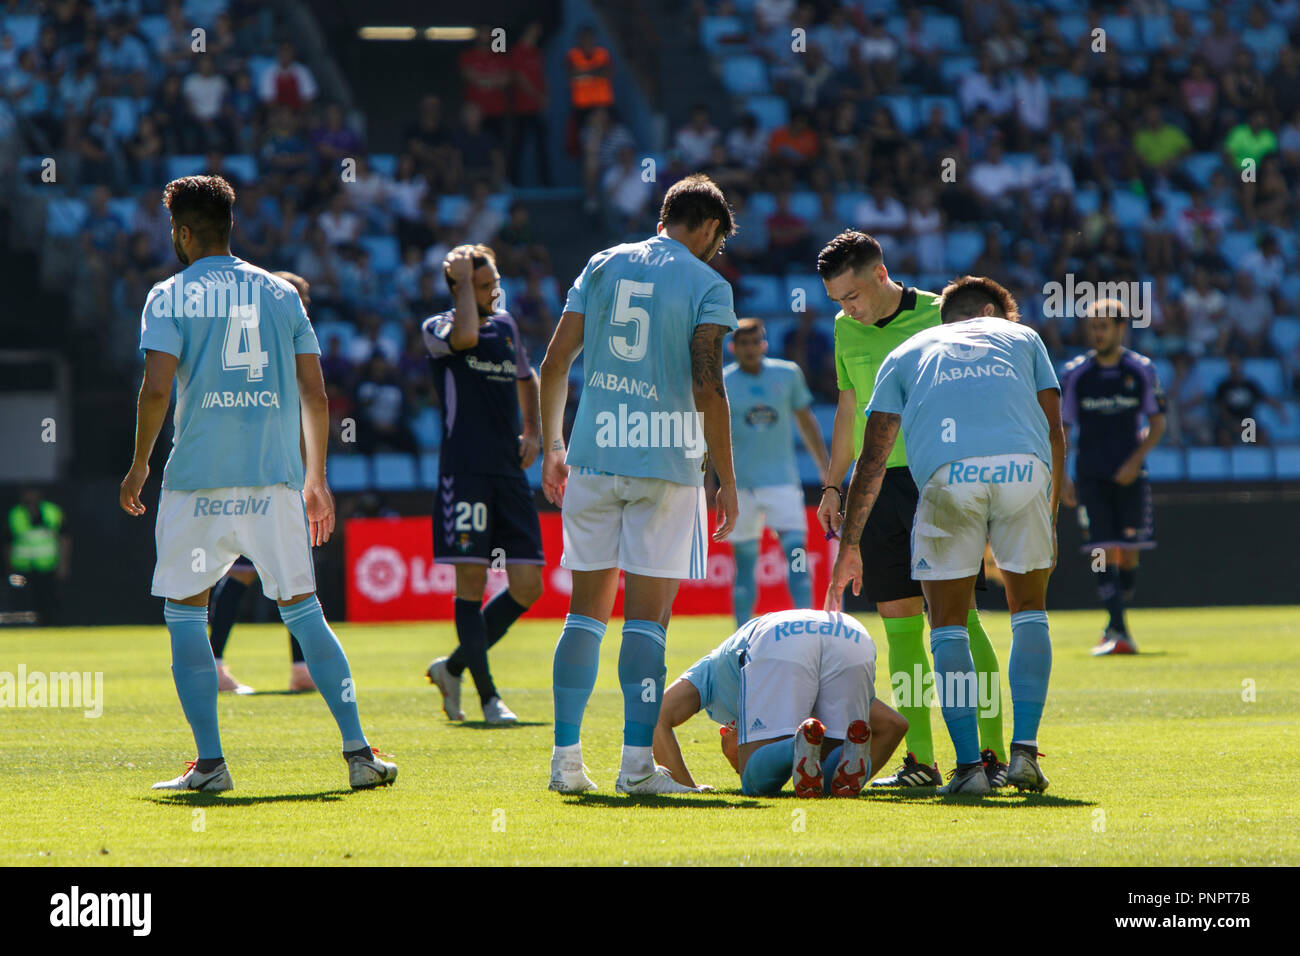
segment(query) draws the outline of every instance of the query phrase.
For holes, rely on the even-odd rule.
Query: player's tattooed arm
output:
[[[897,413],[871,412],[867,420],[862,451],[857,463],[845,508],[844,539],[845,546],[857,547],[868,517],[880,492],[887,461],[896,441],[902,419]]]
[[[730,330],[725,326],[704,322],[696,327],[690,346],[693,394],[696,408],[701,416],[708,458],[706,465],[712,465],[719,481],[719,490],[713,501],[719,524],[713,535],[714,540],[723,540],[734,527],[738,506],[731,440],[730,410],[722,372],[722,342]]]
[[[691,363],[693,387],[696,393],[717,394],[725,398],[726,394],[722,374],[722,344],[729,330],[724,326],[710,323],[697,326],[691,341]]]

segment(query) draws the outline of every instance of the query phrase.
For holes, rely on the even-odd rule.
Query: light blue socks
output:
[[[301,647],[310,674],[335,719],[342,735],[344,752],[348,753],[368,747],[359,719],[355,687],[344,650],[325,620],[318,598],[313,594],[294,604],[279,607],[281,618]]]
[[[756,598],[757,587],[755,574],[761,539],[755,539],[750,541],[733,542],[733,550],[736,567],[733,589],[733,605],[737,626],[742,626],[751,618]]]
[[[806,537],[804,532],[786,532],[780,535],[780,541],[786,562],[789,588],[794,608],[799,609],[809,608],[811,604],[811,580],[806,549]]]
[[[1012,642],[1008,671],[1014,718],[1012,743],[1035,742],[1045,703],[1051,670],[1052,654],[1047,613],[1039,610],[1021,612],[1011,615]]]
[[[624,622],[618,665],[619,680],[624,698],[624,747],[652,747],[654,729],[658,719],[666,674],[665,656],[666,632],[664,627],[653,621],[631,619]]]
[[[941,706],[941,712],[955,747],[957,764],[980,763],[980,755],[977,716],[979,699],[977,677],[971,651],[968,631],[965,626],[947,626],[931,629],[930,641],[933,658],[934,679]]]
[[[571,746],[579,743],[582,718],[597,677],[600,646],[607,627],[604,623],[583,615],[569,614],[566,618],[555,652],[553,662],[554,739],[555,746]]]
[[[170,634],[173,678],[184,714],[192,730],[199,760],[223,757],[217,715],[218,675],[207,633],[207,607],[181,605],[168,600],[164,603],[164,618]]]

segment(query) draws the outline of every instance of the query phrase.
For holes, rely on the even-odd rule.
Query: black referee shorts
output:
[[[911,578],[911,538],[919,497],[919,492],[908,466],[887,468],[879,495],[867,520],[859,543],[863,566],[863,593],[875,604],[922,596],[921,584]],[[982,560],[974,587],[980,590],[987,590]]]

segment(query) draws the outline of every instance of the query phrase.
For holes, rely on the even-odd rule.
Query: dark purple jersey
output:
[[[1110,479],[1142,441],[1142,417],[1165,413],[1165,397],[1152,362],[1138,353],[1123,348],[1118,362],[1110,367],[1097,362],[1094,350],[1067,363],[1062,375],[1062,419],[1067,426],[1078,425],[1076,480],[1092,478]]]
[[[422,328],[423,341],[431,356],[434,383],[441,401],[443,433],[439,468],[441,474],[477,474],[520,475],[519,438],[522,427],[516,382],[533,374],[515,322],[508,313],[497,313],[479,325],[477,345],[459,352],[452,348],[449,339],[454,319],[452,310],[426,318]]]

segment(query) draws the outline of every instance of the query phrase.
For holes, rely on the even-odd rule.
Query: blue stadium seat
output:
[[[542,460],[540,454],[529,467],[524,470],[524,474],[531,488],[536,489],[540,488],[541,484]]]
[[[823,312],[834,307],[826,297],[824,284],[817,273],[790,272],[785,275],[783,286],[784,311],[790,313],[794,290],[801,288],[804,292],[804,303],[806,311]]]
[[[733,94],[754,94],[767,93],[770,89],[766,66],[759,57],[744,54],[725,57],[721,62],[721,80],[724,87]]]
[[[949,269],[958,273],[967,271],[984,250],[984,237],[981,231],[969,229],[957,229],[948,231],[946,257]]]
[[[1179,219],[1184,210],[1191,206],[1192,200],[1190,194],[1177,190],[1165,190],[1157,193],[1158,197],[1165,205],[1166,221],[1168,225],[1173,226]]]
[[[799,320],[789,309],[788,299],[782,306],[781,310],[769,316],[764,316],[765,330],[769,344],[769,354],[776,358],[788,358],[784,351],[784,343],[786,336],[798,326]]]
[[[955,97],[927,95],[920,97],[916,111],[918,118],[918,123],[923,126],[929,122],[930,114],[936,106],[943,110],[945,122],[949,128],[955,130],[960,126],[961,120],[960,106]]]
[[[137,201],[130,198],[117,198],[108,200],[107,207],[109,212],[121,223],[124,230],[133,231],[135,225],[138,205]]]
[[[51,236],[65,237],[77,235],[88,215],[88,205],[82,199],[58,197],[49,200],[46,205],[46,230]]]
[[[1300,318],[1288,317],[1278,317],[1274,321],[1270,331],[1270,340],[1280,355],[1289,356],[1300,346]]]
[[[466,209],[469,205],[469,199],[463,195],[451,194],[443,194],[438,197],[437,217],[440,225],[453,225],[463,216]]]
[[[1275,449],[1275,478],[1286,480],[1300,479],[1300,446],[1283,446]]]
[[[725,46],[723,39],[728,37],[741,36],[745,35],[745,29],[741,22],[738,18],[727,16],[706,16],[700,19],[700,44],[711,53],[716,53]]]
[[[1236,268],[1244,257],[1258,246],[1256,236],[1253,232],[1246,230],[1235,230],[1224,233],[1220,244],[1219,250],[1232,267]]]
[[[396,237],[389,235],[369,235],[360,237],[358,244],[369,253],[371,267],[377,275],[385,276],[393,274],[398,268],[400,264],[400,246]]]
[[[1228,480],[1231,476],[1231,463],[1228,449],[1200,447],[1187,449],[1187,476],[1189,480],[1206,481],[1217,481]]]
[[[260,89],[261,76],[275,65],[275,58],[266,56],[252,56],[248,58],[247,67],[252,83],[253,90]]]
[[[1275,410],[1267,405],[1260,405],[1257,413],[1260,423],[1267,431],[1272,443],[1291,444],[1300,443],[1300,403],[1289,400],[1283,401],[1284,413]]]
[[[1149,219],[1149,205],[1146,198],[1126,191],[1120,191],[1112,194],[1112,209],[1119,225],[1125,229],[1136,230]]]
[[[924,19],[924,27],[927,38],[945,52],[952,52],[963,51],[966,47],[963,39],[960,21],[955,17],[947,14],[927,13]]]
[[[1061,71],[1050,81],[1051,99],[1061,101],[1078,101],[1086,99],[1089,89],[1087,78],[1067,71]]]
[[[153,51],[157,51],[166,40],[169,33],[169,25],[165,15],[149,15],[140,17],[137,23],[137,30],[150,45]]]
[[[1230,449],[1231,477],[1237,480],[1267,480],[1274,478],[1274,463],[1272,449],[1255,445],[1245,445]]]
[[[954,86],[962,76],[978,68],[977,59],[971,56],[951,56],[942,58],[940,66],[941,77],[944,85],[950,87]]]
[[[1100,190],[1094,186],[1083,186],[1076,189],[1074,196],[1074,204],[1076,209],[1081,216],[1090,214],[1098,209],[1100,205]]]
[[[1212,173],[1224,166],[1224,158],[1217,153],[1209,152],[1191,154],[1185,159],[1183,165],[1184,170],[1188,175],[1202,186],[1208,186]]]
[[[330,350],[329,343],[334,339],[339,339],[342,350],[345,354],[356,335],[356,328],[347,322],[321,322],[315,324],[314,328],[323,354],[328,354]]]
[[[1072,47],[1079,45],[1084,37],[1088,35],[1089,26],[1087,17],[1079,13],[1063,13],[1058,19],[1058,25],[1062,34]]]
[[[1149,14],[1142,16],[1140,30],[1143,48],[1150,52],[1154,52],[1160,49],[1166,42],[1172,38],[1171,21],[1169,16],[1162,14]]]
[[[1120,51],[1126,55],[1131,55],[1141,49],[1137,20],[1131,16],[1108,15],[1102,18],[1101,25],[1106,30],[1107,52]]]
[[[796,456],[796,464],[801,484],[817,487],[821,484],[821,476],[815,461],[800,442],[797,447]]]
[[[1294,302],[1300,298],[1300,273],[1292,273],[1285,276],[1281,282],[1280,291],[1284,299]]]
[[[380,453],[372,456],[371,461],[374,487],[383,490],[398,491],[411,490],[419,487],[416,457],[403,453]]]
[[[913,132],[917,125],[917,114],[914,100],[910,96],[890,95],[876,97],[872,106],[883,106],[889,109],[900,130],[907,135]]]
[[[422,487],[430,489],[436,489],[439,481],[439,455],[432,452],[424,452],[419,457],[420,482]]]
[[[756,192],[750,196],[749,205],[754,214],[765,218],[775,212],[776,208],[776,202],[773,194],[766,192]]]
[[[201,174],[206,171],[207,163],[206,157],[201,155],[179,155],[167,157],[164,162],[165,175],[169,181],[187,176]]]
[[[1160,384],[1167,389],[1172,381],[1174,373],[1172,363],[1167,357],[1159,356],[1150,358],[1155,368]]]
[[[791,193],[789,208],[796,215],[810,222],[819,218],[821,205],[818,195],[814,192],[807,190],[801,190]]]
[[[132,98],[123,96],[102,97],[96,101],[95,108],[109,108],[111,115],[110,127],[121,139],[128,139],[134,135],[138,122],[137,104]]]
[[[253,183],[258,177],[257,158],[250,154],[230,154],[223,157],[223,166],[227,173],[238,182],[247,183]]]
[[[784,298],[784,291],[781,281],[773,276],[753,274],[742,276],[739,281],[739,299],[737,311],[747,314],[763,315],[788,309],[788,304]]]
[[[1281,362],[1273,358],[1248,358],[1243,361],[1243,372],[1246,376],[1255,380],[1265,392],[1271,396],[1279,397],[1286,393],[1286,374]]]
[[[855,224],[857,206],[868,197],[868,193],[855,191],[847,191],[837,194],[836,200],[836,212],[838,217],[844,224],[849,225]]]
[[[833,427],[836,405],[826,402],[818,402],[813,405],[812,409],[821,431],[826,436],[831,436],[833,432]]]
[[[0,32],[14,36],[14,50],[21,51],[35,46],[39,39],[40,21],[39,15],[10,15],[0,18]]]
[[[1193,367],[1192,373],[1205,391],[1207,395],[1212,395],[1214,390],[1227,375],[1228,369],[1228,361],[1224,358],[1213,356],[1199,358]]]
[[[1210,0],[1169,0],[1172,7],[1183,9],[1192,12],[1207,12],[1210,7]]]
[[[393,154],[371,154],[368,158],[368,163],[371,170],[377,174],[390,178],[396,176],[397,166],[397,157]]]
[[[361,491],[370,488],[369,460],[365,456],[346,454],[330,455],[328,478],[332,489],[337,492]]]
[[[1151,480],[1156,482],[1167,481],[1178,481],[1183,479],[1185,474],[1184,457],[1181,449],[1173,448],[1155,447],[1147,456],[1146,463]]]
[[[411,426],[416,438],[418,447],[426,451],[439,449],[441,441],[441,417],[438,409],[431,407],[425,407],[412,418]]]
[[[767,130],[773,130],[788,123],[789,113],[788,103],[781,97],[768,94],[758,94],[745,97],[745,110],[754,114],[760,128]]]

